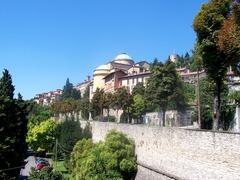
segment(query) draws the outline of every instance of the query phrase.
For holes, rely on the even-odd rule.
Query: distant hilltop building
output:
[[[60,100],[60,96],[62,95],[63,91],[64,90],[58,89],[54,91],[44,92],[46,93],[37,94],[34,98],[34,102],[36,102],[38,104],[45,105],[49,105]],[[76,89],[81,92],[81,96],[83,96],[88,86],[89,88],[90,84],[92,81],[90,77],[91,76],[87,76],[87,77],[84,81],[80,83],[73,87]]]
[[[183,81],[187,83],[195,84],[197,82],[198,74],[200,79],[207,76],[206,75],[206,74],[204,70],[200,71],[197,74],[197,71],[191,71],[187,68],[186,67],[182,68],[176,68],[176,70],[180,76],[182,80]]]
[[[74,88],[78,90],[79,91],[80,91],[82,97],[84,95],[86,90],[92,81],[90,76],[86,76],[88,77],[82,82],[76,85]]]
[[[61,95],[62,95],[63,91],[60,89],[55,90],[57,91],[52,91],[44,93],[38,94],[34,97],[34,101],[38,104],[46,105],[50,105],[50,104],[59,100]]]
[[[121,87],[125,87],[129,90],[130,94],[133,88],[137,83],[142,82],[144,85],[146,82],[146,78],[149,77],[150,71],[150,65],[146,61],[142,61],[138,63],[135,63],[133,59],[128,55],[126,53],[122,53],[118,55],[114,58],[114,59],[107,63],[108,64],[101,65],[94,70],[93,79],[93,81],[90,87],[91,88],[90,93],[90,98],[92,97],[95,92],[97,88],[102,89],[106,92],[112,92]]]

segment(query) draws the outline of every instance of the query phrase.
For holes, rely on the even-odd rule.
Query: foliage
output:
[[[213,109],[213,102],[215,90],[214,86],[214,82],[211,79],[207,78],[203,78],[200,82],[200,92],[201,118],[201,128],[204,129],[212,129],[213,123],[213,117],[212,113]],[[221,101],[222,107],[220,112],[222,117],[220,122],[222,123],[220,125],[223,130],[229,130],[231,127],[233,123],[234,110],[234,106],[230,105],[229,106],[229,102],[228,89],[226,85],[224,85],[221,90]]]
[[[108,122],[116,122],[116,117],[114,116],[109,116],[108,118]]]
[[[204,4],[199,12],[196,16],[194,20],[194,29],[197,34],[197,44],[199,51],[201,55],[203,66],[206,71],[207,75],[214,81],[215,88],[214,97],[214,107],[213,111],[214,123],[213,129],[215,130],[219,129],[220,125],[220,121],[221,101],[221,95],[220,97],[222,87],[226,72],[229,65],[234,65],[235,68],[237,63],[238,63],[239,57],[237,52],[240,47],[236,47],[232,42],[228,43],[225,39],[231,38],[229,32],[239,33],[234,30],[227,20],[231,17],[231,10],[232,0],[210,0],[208,3]]]
[[[56,123],[51,119],[50,119],[40,123],[40,124],[33,127],[28,131],[27,139],[26,139],[30,147],[34,150],[39,152],[51,150],[54,143],[56,130]]]
[[[175,62],[176,68],[182,68],[187,67],[185,68],[190,68],[191,64],[194,62],[193,59],[187,51],[185,54],[186,55],[180,55],[182,56],[177,55],[177,61]],[[170,56],[169,59],[167,60],[170,60]]]
[[[80,104],[79,100],[69,99],[65,99],[67,100],[61,100],[63,101],[53,103],[51,107],[53,114],[54,112],[56,116],[57,115],[61,113],[63,114],[77,112],[80,110]]]
[[[28,109],[29,113],[28,118],[29,119],[28,122],[28,128],[32,127],[33,126],[37,125],[46,120],[52,117],[52,113],[50,107],[48,106],[41,105],[31,101],[28,104]]]
[[[135,175],[137,168],[134,146],[134,144],[132,140],[128,138],[124,134],[114,131],[110,131],[105,138],[105,142],[101,142],[97,144],[93,144],[91,140],[82,140],[77,143],[74,148],[71,158],[72,167],[74,176],[78,179],[82,179],[87,180],[94,179],[107,180],[114,179],[118,180],[123,179],[129,180]]]
[[[0,169],[6,169],[21,166],[21,161],[23,161],[27,148],[26,144],[25,139],[27,132],[27,103],[21,99],[23,98],[19,93],[18,99],[14,99],[14,87],[12,84],[12,80],[11,76],[6,68],[0,81],[0,159],[1,163],[0,165]],[[16,169],[8,171],[0,171],[0,179],[15,179],[19,173],[19,169]]]
[[[57,145],[58,150],[57,155],[58,159],[62,159],[64,160],[64,164],[67,169],[70,169],[70,156],[74,146],[79,140],[84,138],[87,139],[91,138],[92,136],[90,123],[87,123],[85,127],[83,128],[81,128],[80,123],[79,121],[74,121],[74,119],[67,120],[66,118],[66,120],[59,124],[57,124],[56,131],[56,137],[58,141]],[[54,150],[56,148],[55,146]]]
[[[111,107],[113,107],[113,105],[115,98],[113,94],[111,93],[104,93],[103,96],[103,108],[107,110],[107,117],[109,117],[109,112]]]
[[[81,172],[82,174],[85,167],[86,159],[89,156],[94,145],[91,139],[83,139],[79,141],[78,141],[75,145],[72,152],[71,157],[71,169],[73,176],[76,176],[78,174],[79,179],[83,179],[84,177],[81,176]]]
[[[230,92],[229,98],[234,101],[234,104],[239,105],[240,105],[240,91],[235,91],[231,93]]]
[[[117,113],[120,109],[123,110],[124,115],[125,114],[127,114],[127,121],[125,122],[130,122],[131,118],[130,110],[132,102],[133,102],[133,98],[130,94],[126,88],[122,87],[123,88],[119,88],[115,91],[114,96],[114,101],[112,107],[117,110]]]
[[[224,104],[222,108],[221,109],[221,128],[226,131],[233,129],[234,123],[235,110],[236,108],[234,105]]]
[[[103,98],[104,90],[102,89],[97,88],[91,101],[91,113],[93,118],[95,118],[97,116],[103,115]]]
[[[175,69],[175,65],[169,61],[167,61],[164,65],[160,63],[159,64],[152,67],[152,73],[149,78],[147,82],[146,93],[147,104],[153,107],[159,107],[163,113],[163,126],[165,126],[165,113],[169,106],[173,107],[177,109],[184,109],[185,105],[185,98],[183,93],[183,89],[181,81]]]
[[[114,95],[115,99],[114,105],[113,105],[115,109],[120,110],[120,109],[125,110],[129,107],[130,94],[128,92],[126,88],[122,87],[123,88],[119,88],[115,91]]]
[[[67,78],[65,86],[63,88],[63,92],[60,99],[63,100],[72,99],[77,100],[81,98],[81,94],[79,90],[78,92],[78,90],[74,88],[72,83],[70,83],[69,78]]]
[[[64,178],[62,174],[59,172],[52,169],[54,168],[49,167],[45,167],[40,171],[39,171],[34,168],[32,168],[29,178],[29,180],[64,180]]]
[[[226,54],[228,61],[229,59],[229,64],[232,65],[232,66],[236,73],[237,62],[238,63],[239,63],[240,55],[240,15],[239,17],[240,11],[240,4],[238,3],[233,3],[232,7],[232,11],[230,16],[226,19],[224,20],[223,25],[218,35],[218,40],[217,44],[220,50],[224,52],[224,54]]]
[[[80,101],[80,105],[81,115],[83,119],[87,120],[89,119],[90,107],[89,94],[90,96],[90,89],[89,85],[86,89],[86,90],[81,100]]]
[[[187,103],[187,104],[191,105],[194,104],[194,103],[196,99],[196,95],[195,90],[196,88],[194,84],[187,83],[183,83],[183,88]]]
[[[134,96],[138,94],[139,95],[144,96],[145,92],[145,88],[143,84],[144,83],[137,83],[135,87],[134,87],[132,91],[132,95]]]
[[[138,94],[137,94],[135,95],[134,95],[133,99],[133,103],[130,110],[132,117],[138,119],[139,121],[142,117],[142,116],[145,112],[145,104],[144,97],[142,95]]]
[[[71,119],[72,120],[66,120],[56,126],[56,137],[58,141],[58,158],[62,158],[65,160],[65,164],[67,164],[67,162],[70,158],[70,155],[76,142],[82,138],[82,130],[80,126],[80,122],[79,121],[75,121]]]
[[[105,93],[103,89],[101,89],[97,88],[96,92],[95,92],[93,97],[91,101],[91,109],[92,115],[94,119],[99,119],[99,120],[103,119],[103,111],[104,109],[107,110],[107,117],[109,117],[109,112],[111,107],[112,108],[114,105],[115,99],[116,97],[111,93]]]

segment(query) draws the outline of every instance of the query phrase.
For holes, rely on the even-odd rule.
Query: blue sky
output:
[[[0,0],[0,70],[8,68],[13,77],[13,81],[16,89],[16,93],[20,92],[26,99],[32,98],[35,94],[64,87],[63,86],[68,76],[71,82],[75,84],[84,80],[87,75],[92,75],[94,68],[112,59],[118,54],[122,52],[128,53],[135,61],[146,60],[151,62],[156,57],[161,60],[167,59],[168,55],[174,52],[179,54],[183,54],[193,48],[195,40],[195,34],[192,28],[192,24],[194,17],[203,3],[208,0],[182,0],[184,1],[175,0],[66,0]]]

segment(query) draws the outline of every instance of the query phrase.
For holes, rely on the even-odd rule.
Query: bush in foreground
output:
[[[63,175],[59,172],[58,171],[54,171],[52,167],[44,167],[43,169],[39,171],[33,168],[32,169],[29,179],[30,180],[64,180],[64,179]]]
[[[108,133],[105,139],[105,142],[101,142],[95,145],[90,139],[88,140],[84,139],[78,142],[75,146],[72,153],[71,158],[72,171],[76,179],[83,180],[92,180],[96,179],[101,180],[122,180],[120,179],[128,180],[133,179],[137,169],[136,159],[135,154],[135,149],[134,142],[130,139],[124,134],[113,130]]]

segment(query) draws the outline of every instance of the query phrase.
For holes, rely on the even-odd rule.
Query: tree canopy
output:
[[[62,100],[73,99],[77,100],[81,98],[81,94],[79,90],[78,92],[78,90],[74,88],[72,83],[70,83],[69,78],[67,78],[65,86],[63,88],[63,92],[60,99]]]
[[[158,63],[152,67],[152,73],[150,77],[147,82],[146,91],[146,98],[148,102],[148,104],[154,107],[159,107],[160,109],[163,113],[163,126],[165,126],[165,113],[167,109],[171,106],[177,109],[184,109],[184,108],[186,104],[181,81],[176,71],[175,66],[172,62],[168,61],[164,64],[162,64]]]
[[[39,124],[34,126],[35,127],[30,128],[28,132],[27,141],[30,147],[34,150],[38,152],[42,152],[46,151],[51,150],[54,144],[55,139],[56,127],[56,123],[51,119],[44,121]]]
[[[88,180],[92,179],[109,180],[115,179],[116,180],[122,180],[120,179],[128,180],[132,178],[135,174],[137,169],[137,165],[136,162],[134,142],[122,133],[114,131],[110,131],[105,138],[105,142],[101,142],[97,144],[93,144],[91,140],[84,139],[80,141],[75,145],[71,158],[71,162],[73,170],[73,174],[77,179]]]
[[[193,23],[194,29],[197,35],[197,45],[202,59],[202,63],[205,70],[207,74],[213,81],[215,85],[214,105],[213,114],[214,124],[213,129],[215,130],[219,129],[220,122],[221,100],[221,90],[228,66],[233,65],[235,68],[239,61],[239,57],[238,53],[240,48],[237,44],[237,40],[233,42],[231,40],[231,35],[235,36],[240,31],[237,31],[237,25],[232,23],[232,20],[238,18],[234,18],[235,15],[240,16],[236,13],[232,12],[231,7],[235,7],[232,2],[232,0],[210,0],[209,2],[203,5],[198,13],[195,18]],[[238,10],[238,2],[236,6]]]

